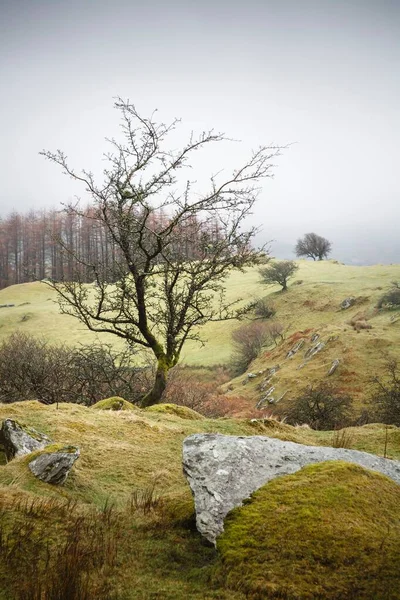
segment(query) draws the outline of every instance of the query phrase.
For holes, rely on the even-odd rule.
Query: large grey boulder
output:
[[[400,461],[393,461],[363,452],[338,448],[308,446],[261,436],[240,437],[215,434],[196,434],[185,438],[183,445],[183,470],[194,496],[197,528],[206,539],[213,543],[223,530],[223,522],[226,515],[235,507],[242,505],[244,499],[249,498],[253,492],[271,480],[281,475],[291,474],[310,464],[333,460],[340,460],[357,464],[361,466],[384,474],[400,484]]]
[[[50,452],[44,452],[34,459],[29,464],[29,468],[34,475],[39,479],[44,482],[57,485],[62,484],[65,482],[73,465],[80,455],[79,448],[72,446],[67,446]]]
[[[41,450],[51,443],[51,440],[44,434],[39,432],[33,428],[21,426],[18,422],[11,419],[7,419],[3,421],[0,431],[0,443],[4,448],[6,457],[8,461],[16,457],[25,455],[37,450]]]

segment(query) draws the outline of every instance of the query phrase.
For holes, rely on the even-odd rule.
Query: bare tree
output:
[[[314,233],[306,233],[303,238],[298,239],[295,248],[295,252],[297,257],[306,256],[321,261],[324,257],[327,258],[331,251],[332,245],[327,239]]]
[[[261,147],[252,154],[247,162],[221,182],[219,176],[211,176],[209,191],[201,195],[192,191],[193,182],[188,182],[180,190],[177,176],[196,150],[224,141],[224,136],[210,131],[189,139],[188,143],[178,150],[168,150],[164,142],[176,125],[176,120],[171,125],[157,124],[153,117],[143,118],[129,101],[118,100],[114,106],[121,112],[123,141],[108,140],[113,149],[105,157],[107,164],[102,182],[97,183],[93,174],[84,170],[78,172],[70,166],[64,153],[43,151],[42,155],[62,168],[63,172],[84,185],[91,197],[93,208],[92,218],[105,226],[116,248],[116,258],[111,267],[106,266],[100,255],[89,261],[79,258],[92,273],[95,285],[90,287],[84,284],[77,273],[74,281],[53,282],[52,286],[58,293],[62,312],[78,317],[91,331],[110,333],[124,339],[131,346],[138,345],[152,351],[157,363],[154,387],[141,401],[146,406],[159,402],[166,385],[167,372],[178,362],[184,342],[189,339],[200,340],[198,328],[206,322],[236,318],[247,309],[226,300],[223,282],[232,269],[241,269],[258,263],[259,254],[250,244],[256,229],[244,231],[240,228],[256,201],[259,181],[271,175],[272,159],[279,154],[280,147]],[[191,246],[194,231],[197,246],[195,258],[189,258],[187,248]],[[209,223],[218,224],[218,237],[210,231]],[[69,210],[79,214],[79,207],[69,206]],[[60,239],[65,253],[70,249]]]
[[[263,282],[269,285],[278,284],[282,286],[282,291],[287,291],[287,284],[289,279],[294,276],[299,267],[294,261],[274,261],[267,267],[260,269],[260,274]]]

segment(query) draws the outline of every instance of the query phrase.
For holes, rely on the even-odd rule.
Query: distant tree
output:
[[[399,361],[393,358],[387,357],[385,369],[383,376],[376,376],[372,379],[373,387],[373,391],[371,396],[370,403],[374,417],[379,421],[388,424],[400,426],[400,366]]]
[[[314,233],[306,233],[303,238],[298,239],[295,248],[295,252],[297,257],[306,256],[311,258],[314,260],[318,259],[320,262],[323,258],[327,258],[331,251],[332,245],[327,239]]]
[[[294,261],[274,261],[276,262],[271,262],[269,266],[261,269],[259,271],[263,282],[269,285],[278,284],[282,286],[282,291],[287,290],[287,284],[289,279],[294,276],[299,267]]]
[[[290,402],[286,414],[288,423],[293,424],[307,424],[314,429],[321,430],[330,430],[350,425],[352,399],[347,395],[342,394],[330,384],[323,383],[315,387],[311,386],[304,389],[299,397]]]
[[[141,116],[130,102],[119,99],[115,105],[122,118],[122,141],[110,139],[111,152],[105,155],[106,165],[101,182],[89,171],[75,171],[69,164],[66,156],[62,151],[42,153],[47,159],[61,167],[62,171],[85,187],[92,199],[92,221],[105,228],[116,248],[116,261],[107,267],[100,253],[83,254],[59,240],[64,253],[70,254],[91,273],[95,286],[89,289],[77,272],[73,280],[54,281],[53,288],[58,292],[62,312],[76,317],[92,331],[110,333],[124,339],[129,345],[148,349],[153,355],[157,365],[153,389],[141,399],[144,407],[160,401],[166,385],[168,371],[178,363],[183,346],[188,339],[199,340],[199,326],[209,322],[236,318],[246,310],[225,298],[224,280],[230,273],[258,263],[259,253],[250,246],[256,229],[242,230],[243,222],[251,212],[256,200],[260,181],[271,176],[272,158],[279,154],[279,148],[260,147],[247,160],[222,181],[220,176],[212,176],[204,194],[192,190],[193,182],[179,181],[178,176],[197,150],[225,140],[224,135],[204,131],[197,139],[193,136],[179,149],[169,149],[165,142],[177,124],[166,125]],[[197,247],[195,257],[189,255],[194,233]],[[69,211],[79,216],[79,209],[70,205]],[[167,217],[162,220],[155,218],[163,212]]]

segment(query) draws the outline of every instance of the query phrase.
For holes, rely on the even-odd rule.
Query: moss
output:
[[[29,463],[33,460],[42,455],[56,453],[65,453],[70,454],[68,453],[74,454],[77,450],[77,446],[61,444],[62,443],[54,443],[47,446],[41,450],[37,450],[26,455],[20,460],[25,463]]]
[[[175,404],[169,403],[165,403],[163,404],[159,404],[153,405],[145,409],[147,411],[161,413],[166,413],[177,416],[183,419],[190,420],[200,420],[204,419],[203,415],[187,407],[181,406]]]
[[[134,405],[120,397],[116,396],[117,397],[112,397],[99,401],[90,407],[93,409],[100,410],[109,410],[118,411],[122,410],[127,411],[134,411],[138,409]]]
[[[23,424],[18,421],[16,421],[18,426],[26,433],[32,438],[36,440],[37,441],[42,442],[43,440],[43,434],[38,431],[34,428]]]
[[[290,437],[298,443],[331,445],[332,432],[319,432],[268,421],[263,425],[259,423],[260,431],[246,419],[223,418],[219,419],[186,420],[168,411],[134,409],[125,411],[95,410],[76,404],[43,405],[35,401],[0,405],[0,419],[13,418],[48,434],[56,443],[43,451],[58,450],[69,444],[81,448],[81,456],[63,487],[45,485],[31,473],[25,464],[44,451],[13,460],[0,468],[0,499],[5,498],[7,510],[0,511],[7,525],[19,511],[18,506],[27,504],[29,510],[33,501],[49,503],[63,500],[77,504],[77,510],[82,514],[114,505],[118,524],[123,530],[124,546],[120,546],[119,569],[115,586],[124,600],[143,598],[162,598],[166,600],[244,600],[253,596],[236,590],[226,589],[226,578],[212,585],[210,580],[217,558],[215,549],[206,547],[195,529],[193,501],[188,484],[182,474],[182,441],[189,434],[204,432],[231,435],[266,435],[283,439]],[[352,428],[358,449],[383,453],[386,432],[384,426],[375,429],[368,427]],[[337,527],[340,535],[343,524],[354,520],[350,499],[355,503],[361,501],[360,512],[364,511],[363,478],[359,482],[360,496],[349,496],[343,477],[331,476],[338,485],[329,496],[345,498],[342,520]],[[132,489],[150,490],[156,481],[155,493],[161,500],[158,509],[145,515],[140,511],[130,512]],[[377,516],[386,510],[387,479],[371,479],[377,497],[373,506]],[[325,509],[307,500],[301,511],[303,522],[320,527],[318,519],[326,515]],[[45,536],[56,530],[53,524],[65,522],[65,516],[45,512],[29,519],[42,525]],[[264,512],[262,519],[267,524],[285,514],[292,515],[285,504],[279,505],[279,497]],[[388,450],[400,458],[400,428],[395,428],[388,431]],[[376,592],[375,600],[393,600],[396,596]],[[35,564],[35,556],[26,552],[23,565]],[[343,536],[343,545],[353,546],[353,536]],[[387,527],[384,538],[377,536],[386,553]],[[278,554],[288,542],[282,534]],[[390,538],[398,531],[394,525],[390,525]],[[264,548],[260,544],[260,559],[263,565]],[[327,571],[327,579],[335,580],[336,575]],[[13,596],[9,594],[2,597],[0,591],[0,600],[7,600]],[[62,540],[57,537],[56,542],[62,551]],[[356,590],[352,598],[363,598]],[[313,472],[309,480],[317,481]],[[3,563],[0,567],[0,581],[2,576]],[[321,592],[320,599],[328,596]],[[347,598],[344,593],[337,598]],[[318,483],[313,491],[318,492]],[[373,519],[367,515],[368,523]],[[278,534],[273,530],[275,540]]]
[[[227,585],[245,593],[247,598],[256,599],[267,598],[306,599],[323,598],[327,600],[359,598],[367,599],[388,598],[392,600],[400,598],[400,574],[398,568],[400,552],[400,486],[383,476],[366,470],[358,466],[337,462],[330,462],[308,467],[293,475],[277,479],[257,491],[249,502],[229,514],[225,522],[225,532],[217,542],[222,561],[216,573]]]

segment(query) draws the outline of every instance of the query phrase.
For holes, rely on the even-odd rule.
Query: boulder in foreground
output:
[[[381,458],[371,454],[353,450],[315,446],[308,446],[261,436],[240,437],[215,434],[196,434],[185,438],[183,446],[183,470],[194,496],[197,528],[206,539],[215,544],[216,538],[223,532],[223,523],[226,516],[233,508],[240,506],[246,498],[269,481],[281,475],[291,474],[310,464],[334,460],[339,460],[355,464],[384,474],[400,485],[400,462]]]

